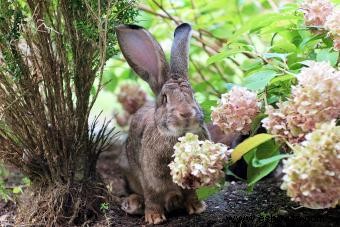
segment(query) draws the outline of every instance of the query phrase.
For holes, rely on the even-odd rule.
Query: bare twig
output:
[[[199,67],[191,57],[190,56],[190,60],[194,67],[197,72],[202,80],[213,90],[213,93],[212,94],[216,96],[220,97],[221,93],[206,79],[203,73]]]

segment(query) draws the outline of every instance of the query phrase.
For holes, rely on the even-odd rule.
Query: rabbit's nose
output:
[[[181,118],[183,118],[187,119],[191,117],[192,117],[192,112],[188,111],[186,112],[180,112],[179,114]]]

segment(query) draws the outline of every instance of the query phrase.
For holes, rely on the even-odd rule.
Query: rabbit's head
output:
[[[141,27],[134,25],[121,25],[116,28],[118,42],[124,56],[129,64],[134,70],[143,80],[147,81],[156,96],[155,122],[159,130],[163,133],[170,136],[180,136],[187,132],[199,132],[203,123],[203,114],[194,97],[193,91],[188,80],[188,60],[189,42],[191,35],[191,26],[185,23],[178,26],[174,33],[174,39],[171,51],[171,55],[170,66],[167,62],[163,51],[161,47],[148,31]]]

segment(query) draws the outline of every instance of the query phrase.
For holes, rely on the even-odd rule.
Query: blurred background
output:
[[[338,54],[333,51],[331,41],[327,41],[326,35],[314,34],[307,30],[304,25],[303,14],[299,8],[301,1],[287,0],[183,0],[144,0],[137,3],[139,11],[136,23],[148,29],[160,43],[168,59],[175,27],[182,22],[189,22],[193,28],[193,35],[190,48],[190,79],[197,99],[207,116],[206,121],[210,120],[211,107],[215,105],[221,94],[225,93],[236,83],[255,91],[262,92],[268,81],[276,77],[267,87],[270,92],[264,92],[270,103],[289,94],[290,85],[295,81],[291,73],[300,69],[305,59],[318,59],[327,58],[336,64]],[[93,116],[103,111],[102,116],[112,118],[114,114],[124,115],[121,104],[117,101],[117,95],[121,94],[121,87],[125,84],[136,85],[146,92],[147,99],[153,99],[152,93],[147,84],[136,76],[126,63],[124,58],[120,54],[111,58],[106,65],[104,76],[105,89],[101,92],[93,110]],[[325,43],[315,48],[321,38]],[[340,0],[334,0],[333,3],[339,3]]]

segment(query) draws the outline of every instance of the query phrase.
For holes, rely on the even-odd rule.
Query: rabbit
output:
[[[132,69],[144,80],[149,84],[156,97],[155,102],[149,102],[143,105],[132,117],[127,139],[125,145],[124,155],[127,161],[123,161],[127,179],[132,194],[123,201],[122,208],[129,213],[140,213],[140,209],[144,208],[145,221],[149,224],[158,224],[166,221],[165,214],[174,210],[184,208],[190,214],[197,214],[203,212],[206,208],[205,202],[198,200],[194,189],[183,189],[173,182],[168,165],[173,159],[174,145],[178,142],[178,138],[190,132],[198,135],[201,140],[210,139],[209,133],[204,122],[203,112],[194,97],[194,93],[188,80],[188,54],[191,35],[191,25],[184,23],[175,28],[174,39],[171,49],[171,57],[170,64],[168,64],[161,46],[145,28],[135,25],[120,25],[116,27],[116,32],[119,46],[125,58]],[[145,204],[137,204],[141,202]]]

